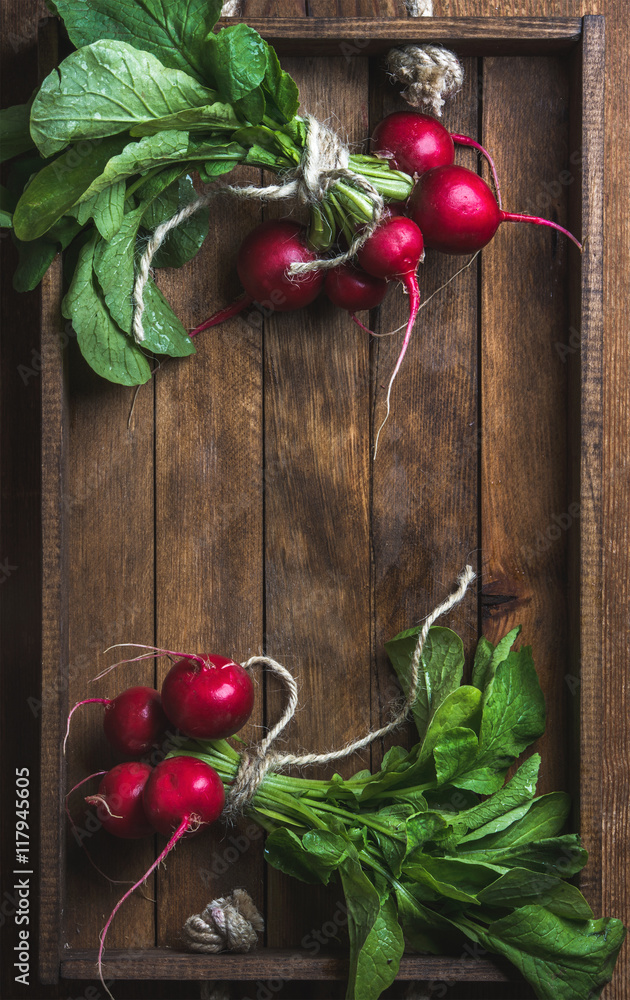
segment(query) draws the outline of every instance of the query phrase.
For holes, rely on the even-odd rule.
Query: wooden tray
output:
[[[93,708],[75,717],[67,762],[60,752],[68,705],[136,683],[159,683],[164,668],[138,664],[88,688],[88,680],[112,659],[101,651],[114,642],[132,641],[246,657],[265,648],[299,675],[302,703],[288,745],[320,749],[332,748],[388,716],[392,685],[382,643],[432,609],[468,559],[479,567],[480,587],[448,619],[472,651],[480,631],[495,639],[519,621],[533,650],[549,708],[540,791],[566,787],[575,794],[575,822],[591,855],[582,886],[596,913],[600,906],[601,557],[603,18],[571,19],[249,20],[282,53],[284,64],[299,80],[305,108],[324,118],[331,116],[358,142],[386,112],[404,105],[379,66],[382,53],[400,41],[442,41],[466,57],[465,89],[446,107],[445,124],[479,138],[495,156],[507,208],[554,217],[587,238],[585,255],[546,230],[505,225],[479,259],[423,309],[395,391],[393,411],[374,466],[370,453],[398,338],[370,339],[323,301],[307,311],[250,324],[238,319],[205,336],[194,359],[168,363],[132,406],[132,392],[90,378],[60,317],[61,268],[52,269],[44,284],[42,309],[43,513],[44,549],[40,975],[42,982],[94,978],[97,936],[121,888],[107,886],[69,836],[62,805],[62,791],[111,761]],[[146,894],[128,900],[109,933],[104,976],[136,980],[283,980],[272,995],[292,996],[291,981],[343,980],[346,965],[330,927],[340,896],[292,883],[263,866],[261,840],[246,820],[226,837],[223,830],[180,844]],[[192,264],[159,280],[184,322],[192,325],[239,291],[232,262],[242,234],[261,217],[256,205],[217,205],[204,250]],[[236,885],[245,885],[266,913],[265,947],[250,956],[199,956],[176,951],[184,918]],[[399,978],[494,983],[519,978],[509,966],[486,957],[451,959],[408,955]],[[128,880],[149,867],[155,844],[118,845],[86,829],[85,843],[102,869]],[[429,253],[420,278],[425,298],[454,274],[462,261]],[[281,693],[265,681],[249,733],[253,740],[280,709]],[[372,321],[385,333],[404,320],[405,298],[393,290]],[[378,765],[383,747],[345,767]],[[457,159],[474,165],[467,149]]]

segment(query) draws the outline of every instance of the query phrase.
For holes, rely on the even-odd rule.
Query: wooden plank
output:
[[[65,858],[62,850],[64,823],[61,796],[64,774],[59,742],[67,694],[66,666],[68,657],[68,632],[60,624],[68,621],[68,595],[66,587],[68,556],[63,502],[67,468],[67,410],[64,371],[64,341],[60,335],[63,325],[60,309],[62,282],[61,260],[57,259],[44,278],[41,288],[41,412],[47,416],[42,424],[41,463],[42,584],[42,676],[40,704],[36,715],[41,718],[40,743],[40,864],[39,889],[41,902],[39,916],[39,975],[43,983],[57,983],[61,940],[62,915],[67,891]],[[57,27],[50,23],[38,38],[39,79],[43,78],[49,71],[57,56]]]
[[[418,41],[438,43],[453,47],[462,55],[546,53],[570,49],[579,41],[582,21],[578,18],[509,17],[390,19],[375,21],[369,18],[303,18],[287,17],[262,18],[248,16],[246,22],[272,43],[280,56],[311,55],[332,55],[340,51],[350,55],[348,46],[354,44],[357,56],[380,54],[392,45]],[[241,19],[231,18],[229,24]]]
[[[156,641],[159,646],[182,651],[218,653],[243,661],[262,650],[262,369],[260,329],[239,317],[200,336],[195,357],[165,364],[156,381]],[[190,914],[200,912],[211,899],[244,883],[259,906],[263,903],[261,840],[246,835],[247,821],[227,833],[222,825],[178,845],[158,879],[158,942],[178,947],[182,925]],[[219,199],[212,207],[209,235],[200,254],[182,271],[158,275],[159,285],[186,327],[191,327],[240,293],[233,261],[243,234],[260,219],[260,205]],[[257,739],[262,721],[262,687],[259,683],[257,705],[245,738]],[[158,673],[161,680],[171,665],[161,660]],[[234,177],[236,182],[253,179],[250,171]]]
[[[538,745],[543,761],[539,791],[568,787],[566,740],[567,708],[566,546],[568,529],[576,526],[576,509],[570,505],[567,488],[566,369],[558,350],[568,326],[564,292],[567,266],[579,267],[579,256],[565,238],[533,226],[504,224],[484,252],[482,268],[482,480],[481,489],[484,631],[493,642],[517,624],[524,626],[519,644],[530,644],[547,704],[547,732]],[[483,143],[495,155],[506,210],[524,211],[566,221],[567,182],[562,183],[570,159],[565,108],[570,97],[565,64],[555,58],[490,59],[483,61]],[[514,143],[513,136],[527,136],[527,141]],[[501,107],[500,117],[492,110]]]
[[[103,651],[115,643],[153,642],[153,383],[140,389],[134,404],[135,390],[106,383],[89,370],[79,354],[76,342],[70,341],[68,465],[64,486],[64,510],[68,523],[68,571],[66,582],[70,611],[69,646],[67,664],[68,684],[66,708],[90,696],[112,698],[128,687],[139,684],[154,686],[155,670],[151,662],[124,665],[93,685],[89,681],[104,667],[135,653],[124,650]],[[92,810],[82,805],[82,795],[97,788],[96,780],[74,794],[69,805],[79,832],[74,836],[66,823],[67,894],[74,904],[64,910],[64,944],[92,947],[123,889],[108,883],[92,869],[86,850],[100,869],[113,879],[136,881],[155,857],[151,840],[123,842],[103,831]],[[66,791],[90,774],[107,769],[120,760],[107,744],[102,727],[102,707],[88,704],[74,714],[66,754]],[[139,892],[129,899],[107,937],[113,947],[134,941],[138,947],[154,944],[154,917],[150,884],[148,892]]]
[[[286,747],[323,751],[338,747],[366,731],[370,716],[369,668],[370,660],[369,430],[369,345],[347,317],[322,297],[305,311],[271,316],[265,325],[265,541],[266,563],[266,649],[296,674],[300,691],[300,707],[290,727]],[[311,58],[283,62],[300,85],[303,107],[323,120],[332,117],[352,142],[362,140],[368,131],[368,63],[338,56],[323,60]],[[292,946],[332,916],[338,905],[340,890],[304,892],[303,887],[276,872],[269,871],[267,939],[270,946]],[[283,694],[270,684],[267,693],[267,722],[276,721],[283,707]],[[356,761],[340,762],[338,770],[346,774],[360,766]],[[353,697],[330,697],[332,683]],[[314,776],[333,773],[335,767],[311,772]]]
[[[428,250],[418,273],[423,300],[435,295],[420,312],[404,362],[392,391],[392,411],[382,431],[373,471],[372,534],[374,585],[374,619],[376,660],[373,724],[381,725],[391,717],[392,699],[399,689],[384,651],[384,641],[423,618],[444,598],[467,561],[475,562],[478,545],[478,452],[479,434],[477,404],[477,262],[442,288],[470,258],[453,258]],[[386,389],[400,350],[403,333],[372,341],[373,393],[372,439],[385,416]],[[477,60],[467,59],[463,90],[444,109],[447,128],[476,138],[478,129]],[[378,65],[374,67],[371,104],[372,128],[388,112],[408,108],[396,85],[384,86],[383,69]],[[476,585],[463,603],[440,623],[454,628],[463,637],[469,653],[477,639]],[[391,289],[376,317],[378,333],[399,329],[408,317],[408,301],[399,285]],[[457,159],[476,168],[477,154],[460,149]],[[386,745],[403,742],[400,732],[387,739]],[[418,738],[411,724],[405,738],[412,743]],[[373,764],[381,759],[374,747]]]
[[[105,978],[161,980],[198,979],[244,980],[273,979],[329,981],[346,979],[347,973],[347,959],[343,954],[331,953],[315,956],[298,950],[267,948],[250,954],[193,955],[155,949],[144,951],[108,949],[102,965]],[[432,980],[460,982],[520,982],[520,976],[506,961],[468,957],[458,958],[407,954],[402,957],[398,980]],[[95,950],[77,951],[64,955],[61,967],[62,977],[66,979],[88,979],[92,977],[97,954]]]
[[[64,838],[64,820],[60,792],[63,782],[59,735],[62,728],[66,695],[64,674],[67,661],[67,631],[59,625],[67,620],[68,612],[66,535],[63,515],[63,494],[67,458],[66,449],[67,417],[63,376],[63,347],[59,334],[60,326],[61,265],[59,261],[49,271],[42,285],[42,338],[41,345],[42,367],[42,410],[47,416],[42,435],[42,501],[43,579],[47,582],[42,592],[42,661],[40,803],[40,927],[39,977],[44,984],[57,982],[61,942],[60,938],[64,900],[66,896],[65,867],[61,846]]]
[[[596,913],[600,913],[602,888],[602,749],[601,736],[604,714],[602,694],[603,638],[602,607],[602,537],[603,281],[604,53],[604,19],[590,16],[585,18],[583,42],[574,60],[572,86],[575,96],[571,146],[580,152],[578,173],[581,183],[572,190],[571,221],[586,238],[586,248],[581,260],[581,271],[571,273],[571,331],[578,340],[579,351],[568,345],[568,355],[572,409],[570,415],[573,491],[580,508],[580,532],[573,540],[569,592],[570,624],[574,647],[571,668],[575,736],[579,738],[579,780],[577,786],[580,831],[590,859],[580,884]]]
[[[404,0],[309,0],[308,7],[309,17],[319,19],[337,19],[337,24],[341,20],[373,18],[383,19],[388,17],[402,19],[406,14]]]

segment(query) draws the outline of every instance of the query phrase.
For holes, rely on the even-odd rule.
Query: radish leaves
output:
[[[161,118],[196,107],[212,105],[216,94],[179,70],[167,68],[153,55],[139,50],[124,42],[103,40],[78,50],[67,57],[43,82],[31,109],[31,135],[43,156],[49,156],[64,149],[69,143],[78,139],[95,139],[119,133],[147,120]]]
[[[588,858],[576,834],[562,834],[569,812],[569,797],[562,791],[535,797],[540,756],[531,756],[501,788],[509,763],[544,730],[544,704],[529,649],[510,650],[518,632],[512,632],[497,647],[482,639],[477,659],[480,688],[461,684],[464,646],[448,628],[431,628],[421,664],[425,682],[417,693],[420,742],[408,752],[397,746],[388,751],[377,774],[361,771],[348,779],[314,780],[267,773],[247,810],[267,829],[266,861],[286,873],[308,883],[327,882],[338,873],[346,899],[350,956],[347,1000],[376,1000],[395,978],[403,948],[403,935],[413,948],[438,954],[478,946],[507,957],[530,982],[540,1000],[594,1000],[609,979],[626,930],[616,919],[593,920],[589,905],[577,888],[564,881],[581,869]],[[227,788],[239,767],[239,757],[223,742],[193,741],[173,753],[196,756],[215,767]],[[406,687],[418,629],[402,633],[386,645],[402,684]],[[481,785],[495,790],[484,801],[470,788]]]
[[[72,43],[78,48],[103,39],[123,41],[157,56],[164,65],[194,75],[200,82],[204,81],[203,52],[205,39],[220,16],[222,4],[220,0],[119,0],[57,0],[49,1],[47,5],[62,17]]]

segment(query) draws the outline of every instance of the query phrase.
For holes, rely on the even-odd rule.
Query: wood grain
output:
[[[580,38],[581,20],[577,18],[509,18],[467,17],[461,21],[437,18],[383,20],[375,23],[367,17],[335,18],[256,17],[247,16],[247,22],[272,43],[279,55],[330,55],[359,41],[357,56],[381,54],[393,45],[420,41],[438,43],[453,47],[462,55],[485,55],[500,52],[507,55],[545,53],[570,49]],[[244,19],[230,18],[229,23]],[[385,15],[392,9],[388,3]]]
[[[288,734],[288,747],[320,751],[339,747],[367,730],[370,714],[369,392],[369,343],[344,313],[334,308],[323,296],[301,313],[272,315],[265,324],[265,508],[266,648],[297,675],[301,705]],[[300,87],[303,107],[324,120],[332,114],[335,126],[347,133],[350,142],[361,141],[368,133],[368,62],[338,57],[284,61]],[[327,893],[315,891],[306,899],[301,885],[270,871],[267,937],[271,946],[293,946],[333,916],[341,898],[339,886]],[[270,684],[267,689],[268,722],[277,719],[283,707],[284,695]],[[356,771],[357,761],[345,761],[320,773]]]
[[[377,456],[372,468],[373,486],[372,521],[375,665],[372,724],[381,725],[390,718],[392,700],[398,688],[383,645],[399,631],[421,620],[446,596],[459,573],[470,560],[476,565],[479,542],[478,509],[478,454],[479,448],[478,399],[477,261],[442,289],[470,258],[452,258],[428,250],[419,270],[419,284],[426,307],[421,308],[404,362],[393,388],[391,414],[382,431]],[[386,390],[402,344],[403,330],[396,334],[371,341],[373,375],[372,440],[385,415]],[[478,136],[477,59],[465,62],[466,82],[458,97],[445,108],[444,124],[455,132]],[[373,127],[386,113],[408,107],[397,92],[399,87],[384,84],[382,67],[374,60],[371,109]],[[464,638],[469,655],[477,640],[476,584],[462,603],[440,623],[452,627]],[[380,335],[400,328],[408,319],[408,299],[395,283],[374,319]],[[477,155],[460,149],[457,159],[476,168]],[[400,732],[387,739],[386,746],[402,742]],[[406,738],[414,743],[418,735],[410,724]],[[375,746],[372,763],[377,766],[381,756]]]
[[[576,268],[571,277],[571,330],[579,331],[580,351],[568,355],[572,409],[569,414],[572,466],[572,494],[579,499],[581,531],[570,555],[570,628],[577,646],[573,653],[571,677],[579,677],[579,690],[573,689],[574,700],[579,706],[579,719],[575,720],[574,730],[580,756],[578,788],[580,833],[589,852],[589,864],[581,876],[581,887],[597,913],[601,909],[602,830],[601,735],[604,707],[601,682],[602,574],[603,552],[602,521],[602,480],[603,326],[603,115],[604,85],[603,74],[604,25],[601,17],[587,17],[584,23],[584,40],[573,61],[573,88],[581,98],[574,102],[576,119],[572,124],[572,145],[580,150],[581,198],[572,190],[572,222],[586,235],[586,247],[581,259],[581,275]],[[576,581],[580,580],[579,599],[576,590]]]
[[[260,329],[239,318],[200,335],[194,359],[167,363],[156,382],[156,639],[159,646],[187,652],[207,652],[230,656],[241,662],[262,650],[263,630],[262,497],[262,345]],[[221,827],[179,844],[158,880],[158,944],[177,945],[183,923],[191,913],[200,912],[211,899],[245,883],[258,905],[263,905],[261,839],[245,836],[249,823],[227,832]],[[260,219],[260,206],[219,200],[212,208],[209,235],[200,254],[182,271],[161,277],[159,285],[182,321],[189,328],[240,293],[233,262],[242,235]],[[262,686],[259,682],[256,710],[244,737],[255,740],[262,722]],[[162,659],[157,674],[161,682],[171,663]]]
[[[346,978],[347,972],[347,960],[343,955],[323,954],[314,958],[300,950],[270,948],[246,955],[193,955],[148,951],[109,951],[103,965],[105,976],[124,978],[177,980],[185,978],[229,980],[237,976],[242,980],[289,979],[320,980],[329,981]],[[398,978],[403,981],[420,979],[459,982],[518,982],[518,975],[509,963],[482,958],[452,958],[410,954],[403,957]],[[69,954],[62,962],[62,974],[66,979],[89,978],[97,953],[93,950]]]
[[[616,710],[607,712],[603,733],[604,779],[602,822],[604,845],[604,910],[622,915],[627,905],[627,881],[621,874],[628,862],[627,838],[619,834],[627,825],[628,740],[627,713],[627,691],[623,679],[623,665],[628,652],[627,614],[630,598],[627,581],[628,465],[627,461],[629,372],[626,338],[627,292],[618,275],[627,271],[629,249],[628,212],[622,206],[627,203],[628,169],[624,151],[628,145],[627,35],[629,12],[627,6],[601,3],[588,6],[605,9],[608,15],[608,42],[606,72],[608,83],[608,112],[614,116],[615,126],[607,130],[606,159],[608,170],[606,186],[606,350],[607,376],[605,397],[606,431],[604,441],[605,480],[604,509],[605,534],[609,541],[604,568],[604,667],[602,677],[602,699]],[[531,0],[511,7],[514,14],[566,15],[574,17],[582,12],[579,5],[571,0]],[[488,14],[487,4],[471,0],[462,5],[455,0],[449,4],[435,0],[436,14],[465,13]],[[629,996],[624,967],[620,967],[613,984],[606,992],[605,997],[625,1000]],[[24,549],[26,559],[34,543],[26,531]],[[27,16],[25,4],[15,13],[14,23]],[[3,518],[11,511],[10,501],[3,494]],[[19,442],[23,424],[8,433]],[[21,296],[17,301],[15,316],[20,316],[24,307]]]

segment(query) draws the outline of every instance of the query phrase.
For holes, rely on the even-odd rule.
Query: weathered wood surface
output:
[[[338,953],[312,957],[300,951],[270,947],[250,954],[242,955],[188,955],[184,953],[164,952],[156,959],[154,951],[109,950],[103,966],[105,976],[124,979],[230,979],[253,980],[275,978],[328,981],[346,978],[348,959]],[[408,954],[402,959],[399,979],[404,980],[452,978],[454,982],[519,982],[518,974],[508,962],[469,957],[446,959],[439,957]],[[67,979],[90,978],[98,953],[94,950],[73,953],[72,957],[62,962],[62,973]]]
[[[604,437],[605,492],[604,493],[604,537],[609,540],[604,562],[604,587],[603,588],[604,622],[600,633],[604,647],[604,667],[602,675],[602,701],[609,706],[603,728],[603,797],[602,798],[603,865],[602,911],[627,917],[627,878],[622,875],[628,864],[627,845],[628,729],[622,666],[628,653],[627,608],[630,606],[630,590],[628,585],[626,532],[628,523],[627,444],[630,427],[628,426],[629,359],[625,334],[628,303],[625,283],[619,278],[628,271],[628,211],[624,204],[627,204],[628,168],[624,150],[628,148],[628,120],[627,56],[628,7],[605,2],[595,4],[596,9],[608,15],[606,73],[608,83],[607,109],[614,120],[614,128],[609,120],[606,159],[608,170],[606,192],[605,261],[607,262],[607,283],[605,296],[606,342],[605,416],[606,416]],[[4,727],[9,738],[9,775],[15,759],[16,765],[30,764],[34,772],[37,767],[36,747],[31,750],[20,739],[23,730],[28,732],[29,716],[11,708],[20,698],[24,703],[32,691],[36,692],[37,659],[33,636],[37,633],[37,595],[28,591],[36,591],[38,532],[34,529],[38,496],[36,453],[31,442],[38,439],[38,400],[33,398],[33,382],[26,388],[15,376],[15,370],[26,354],[26,363],[30,360],[30,342],[25,346],[25,340],[3,333],[3,439],[2,558],[7,552],[9,565],[19,565],[20,570],[3,584],[3,651],[6,659],[4,671],[3,704],[9,709],[4,709]],[[130,431],[126,429],[127,401],[124,406],[115,400],[116,392],[107,395],[109,418],[116,420],[116,434],[109,446],[113,448],[132,440],[135,448],[136,463],[144,457],[149,463],[149,471],[141,463],[133,469],[123,461],[115,466],[116,472],[103,497],[98,496],[95,512],[85,500],[79,504],[78,524],[71,529],[76,584],[75,594],[83,595],[83,584],[90,581],[90,569],[81,542],[80,527],[89,528],[101,523],[95,514],[101,513],[103,528],[109,531],[115,518],[111,508],[114,503],[124,503],[124,510],[130,512],[128,555],[113,544],[111,554],[102,540],[102,548],[117,567],[128,568],[129,577],[120,574],[118,596],[107,595],[102,612],[90,587],[84,592],[89,615],[93,618],[92,635],[95,636],[100,627],[108,628],[106,612],[117,616],[108,620],[139,638],[145,615],[144,609],[135,620],[123,618],[124,610],[135,605],[125,588],[151,591],[152,580],[142,568],[149,557],[145,546],[147,525],[142,524],[148,498],[140,495],[148,477],[151,478],[152,458],[137,439],[138,422],[147,403],[140,398],[136,406]],[[164,373],[162,396],[158,398],[158,426],[160,433],[157,440],[158,504],[166,511],[177,509],[171,491],[174,464],[178,457],[179,446],[186,461],[201,460],[202,451],[192,428],[182,423],[191,417],[188,400],[177,396],[179,372]],[[562,540],[554,540],[551,552],[544,552],[543,567],[535,559],[523,578],[514,571],[517,565],[518,546],[509,545],[510,570],[499,582],[507,584],[493,590],[498,595],[530,594],[534,599],[522,607],[528,613],[528,642],[533,633],[547,640],[551,634],[546,601],[550,602],[553,620],[558,620],[562,601],[559,579],[562,577]],[[28,71],[28,51],[32,51],[33,23],[39,4],[12,1],[2,5],[4,59],[3,79],[10,82],[5,90],[4,104],[25,99],[34,81],[31,68],[31,80],[27,85],[21,83],[22,74]],[[161,941],[173,941],[175,917],[170,917],[164,893],[158,895],[158,925],[153,922],[151,904],[142,898],[131,904],[126,914],[122,911],[110,934],[109,943],[140,946],[142,943],[151,943],[157,933]],[[178,627],[176,609],[166,598],[176,591],[175,560],[171,557],[170,545],[180,543],[187,522],[191,518],[197,498],[183,498],[184,525],[162,525],[163,534],[157,534],[157,556],[160,587],[168,588],[170,574],[172,592],[166,590],[157,623],[160,639],[166,641]],[[541,281],[548,290],[553,287],[555,259],[545,272],[544,258],[537,252],[546,235],[525,227],[503,227],[507,231],[496,238],[508,248],[510,242],[518,244],[518,267],[534,275],[531,286],[538,288]],[[556,475],[550,476],[550,467],[536,460],[545,447],[548,457],[558,456],[559,438],[565,432],[554,422],[551,438],[541,443],[532,456],[528,455],[546,486],[542,497],[538,497],[540,518],[564,512],[556,503],[567,473],[556,466]],[[307,13],[314,17],[401,16],[395,4],[310,2]],[[504,140],[499,131],[506,125],[501,118],[483,123],[483,139],[495,151],[506,155],[499,169],[519,179],[514,165],[521,157],[527,158],[527,136],[520,135],[520,142],[512,151],[507,144],[513,139],[509,130]],[[489,553],[495,553],[495,534],[504,534],[515,514],[490,494],[488,471],[482,477],[482,496],[486,498],[481,510],[488,510],[490,523],[484,539]],[[573,0],[532,0],[531,3],[518,4],[510,12],[514,14],[576,18],[584,11]],[[98,441],[107,445],[107,431],[92,436],[94,452],[81,459],[73,458],[72,481],[85,490],[91,470],[98,484],[98,468],[104,468],[113,455],[98,457]],[[6,276],[3,283],[6,331],[25,329],[25,309],[32,308],[31,330],[37,323],[37,305],[26,305],[24,297],[11,296]],[[485,401],[484,368],[482,364],[482,427],[490,433],[494,428],[495,440],[501,445],[500,407],[510,408],[514,400],[506,390],[497,400],[498,414],[489,410],[491,396]],[[435,14],[449,16],[458,14],[485,16],[492,11],[480,0],[435,3]],[[269,14],[302,17],[306,12],[304,4],[288,2],[282,8],[278,4],[248,3],[245,14],[264,18]],[[487,61],[484,72],[484,86],[501,94],[505,85],[514,86],[509,80],[509,72]],[[89,426],[91,402],[76,395],[72,404],[71,435],[78,432],[81,422]],[[85,946],[94,943],[87,905],[82,909],[81,899],[75,900],[79,906],[80,932],[71,942]],[[614,1000],[626,1000],[630,994],[624,967],[621,962],[614,982],[604,995]],[[536,657],[540,665],[544,664],[545,682],[551,685],[550,691],[559,682],[557,664],[552,664],[553,647],[546,645],[544,655]],[[198,616],[205,610],[201,597],[186,627],[186,636],[198,637],[193,634],[193,620],[200,626],[199,642],[204,638],[221,640],[221,633],[206,631]],[[249,335],[249,375],[240,373],[250,392],[256,390],[256,347]],[[216,412],[209,408],[202,412],[201,393],[197,396],[196,416],[207,435],[209,425],[216,432]],[[512,621],[510,608],[490,601],[491,612],[488,628],[498,628],[497,616],[502,622]],[[449,329],[454,329],[456,306],[433,306]],[[227,625],[235,627],[240,643],[244,643],[245,612],[240,615],[235,610]],[[506,267],[490,272],[497,282],[524,281],[519,271],[510,276]],[[86,871],[78,889],[88,905],[90,893],[94,891],[91,871]],[[459,500],[454,497],[449,516],[456,510],[466,521],[468,511],[463,487]],[[175,984],[166,985],[152,984],[150,996],[174,996]],[[70,995],[64,987],[49,991],[35,986],[32,997]],[[501,313],[505,305],[495,301],[488,290],[482,299],[482,317],[484,305]],[[196,271],[196,302],[203,309],[203,270]],[[559,411],[559,400],[546,398],[544,414],[551,420]],[[147,995],[140,984],[116,991],[119,997]],[[543,414],[533,417],[530,428],[521,428],[526,445],[535,427],[544,424]],[[250,437],[240,438],[237,467],[253,445]],[[249,524],[241,543],[246,550],[258,531],[257,523]],[[110,849],[107,858],[112,868],[105,869],[124,878],[122,860],[119,866]],[[161,877],[161,887],[167,889],[178,862],[175,856],[170,863],[166,878]],[[534,325],[534,342],[538,347],[545,342],[545,327]],[[221,352],[218,349],[213,362],[219,366],[215,374],[219,382],[221,375],[229,379],[227,368],[221,369]],[[56,842],[54,828],[46,844],[47,856],[52,860]],[[473,347],[465,338],[458,346],[469,363]],[[540,121],[533,123],[539,137],[549,125],[549,119],[543,114]],[[185,891],[197,900],[205,895],[192,885],[193,872]],[[4,995],[14,996],[10,969],[6,972]],[[3,786],[3,800],[10,813],[12,788]],[[249,334],[236,324],[230,332],[226,327],[226,342],[233,348],[234,329]],[[484,265],[490,267],[498,255],[498,242],[493,249],[494,256],[489,263],[490,250],[484,252]],[[465,476],[471,476],[476,462],[476,446],[466,468]],[[89,723],[78,723],[76,748],[85,729],[95,730]],[[195,593],[195,585],[183,580],[184,598]],[[247,621],[247,637],[260,629],[255,620]],[[23,650],[30,648],[34,653],[23,670]],[[79,631],[74,630],[76,658],[81,652]],[[92,640],[93,654],[110,640]],[[181,309],[192,300],[188,287],[182,296]],[[168,440],[168,435],[184,435],[181,445]],[[539,386],[550,374],[536,370]],[[190,851],[189,860],[196,856],[193,840],[184,849]],[[489,288],[489,276],[481,270],[484,290]],[[109,906],[117,896],[115,890],[112,893],[104,893]],[[300,740],[310,733],[300,720]],[[200,546],[207,544],[205,527],[200,531]],[[545,605],[536,617],[533,608],[537,601]],[[544,780],[559,781],[553,768]],[[221,246],[221,266],[225,269],[227,254]],[[84,679],[96,672],[96,657]],[[432,508],[435,527],[443,520]],[[257,484],[251,480],[251,469],[247,487],[256,491]],[[520,995],[518,986],[509,987],[511,996]],[[564,698],[563,713],[570,701],[570,689]],[[414,348],[422,359],[426,344]],[[226,581],[214,582],[220,595]],[[484,90],[484,110],[490,106],[487,92]],[[200,356],[190,363],[199,365],[199,371],[204,362]],[[536,525],[531,513],[527,513],[529,527]],[[208,580],[205,561],[199,572]],[[540,165],[528,162],[528,169],[534,172]],[[448,442],[448,426],[439,441]],[[228,595],[223,590],[222,607],[228,604]],[[152,419],[142,421],[153,433]],[[16,490],[14,484],[21,479],[24,489]],[[237,225],[231,227],[231,237],[236,239]],[[119,675],[117,682],[125,686],[125,675]],[[496,363],[501,364],[501,351],[494,355]],[[70,916],[66,915],[66,930],[71,926]],[[509,207],[517,207],[511,194]],[[5,245],[4,254],[10,257],[10,248]],[[177,990],[178,995],[188,995],[183,988]],[[374,649],[380,641],[376,630]],[[291,490],[299,490],[299,484],[291,484]],[[545,531],[542,519],[536,527]],[[558,775],[566,765],[558,763]],[[50,927],[54,925],[54,915],[49,916]],[[434,31],[436,23],[423,30]],[[389,426],[398,418],[395,411]],[[527,107],[516,109],[526,115]],[[483,995],[490,997],[490,985]],[[220,504],[225,504],[226,496],[220,497]],[[147,539],[150,551],[154,541]],[[439,968],[432,975],[443,975]],[[19,559],[10,555],[19,551]],[[147,630],[153,629],[147,618]],[[518,309],[524,302],[519,296]],[[385,490],[380,491],[382,504]],[[276,926],[279,938],[283,932]],[[527,358],[519,355],[522,364]],[[78,759],[71,756],[71,765]],[[463,129],[460,118],[456,124]],[[515,380],[513,372],[506,375]],[[495,570],[496,561],[489,564]],[[85,711],[97,712],[97,707]],[[136,870],[137,856],[132,867]],[[543,175],[549,181],[550,173]],[[552,362],[558,370],[558,361]]]
[[[393,44],[407,44],[418,40],[455,46],[459,53],[485,55],[500,52],[504,54],[517,54],[560,51],[571,47],[580,37],[581,21],[575,18],[539,19],[503,18],[490,21],[486,17],[470,18],[467,24],[453,32],[453,22],[439,18],[397,19],[374,25],[368,17],[355,17],[347,19],[333,19],[317,14],[306,19],[303,30],[300,18],[261,18],[246,16],[246,22],[268,37],[280,55],[303,54],[329,55],[335,48],[350,55],[371,55],[384,53]],[[295,40],[298,25],[303,38]]]

